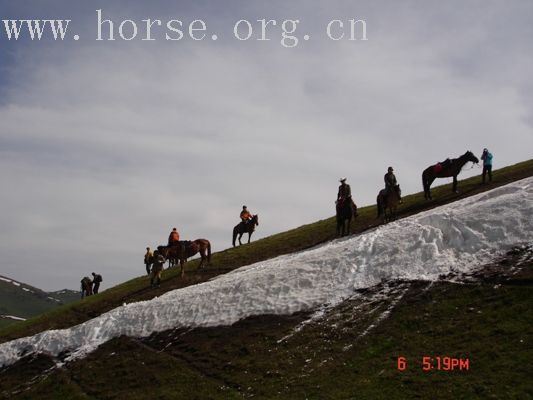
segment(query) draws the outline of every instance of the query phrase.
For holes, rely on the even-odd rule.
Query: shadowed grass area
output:
[[[146,276],[138,277],[80,301],[56,309],[24,322],[19,322],[0,330],[0,342],[37,333],[44,330],[65,328],[84,322],[124,303],[150,299],[167,291],[199,283],[238,267],[309,248],[334,238],[336,228],[335,217],[320,221],[255,241],[253,243],[215,253],[212,257],[212,265],[205,270],[197,271],[198,259],[186,264],[186,277],[180,278],[178,268],[164,270],[161,288],[149,288],[149,280]],[[450,184],[432,188],[433,201],[424,201],[423,192],[405,196],[398,216],[401,218],[464,198],[533,175],[533,159],[518,164],[493,171],[493,182],[489,185],[481,185],[479,176],[472,177],[459,182],[459,194],[452,193]],[[352,233],[359,233],[380,224],[376,217],[376,206],[359,207],[359,215],[352,227]]]
[[[524,399],[533,397],[532,371],[533,309],[533,250],[529,249],[510,253],[504,258],[484,267],[472,281],[460,284],[444,281],[434,282],[392,282],[365,290],[309,322],[309,314],[302,313],[286,316],[257,316],[242,320],[231,326],[172,330],[158,333],[143,339],[120,337],[105,343],[87,357],[51,370],[55,362],[44,356],[26,359],[0,372],[0,398],[19,399],[212,399],[252,398],[259,399],[486,399]],[[468,360],[468,368],[445,369],[444,361],[439,371],[436,356]],[[398,356],[407,359],[406,371],[398,370]],[[423,359],[431,357],[432,371],[423,371]]]

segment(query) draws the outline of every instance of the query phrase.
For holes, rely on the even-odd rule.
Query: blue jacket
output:
[[[492,166],[492,161],[493,155],[489,152],[487,151],[482,154],[481,158],[483,161],[483,165],[486,166]]]

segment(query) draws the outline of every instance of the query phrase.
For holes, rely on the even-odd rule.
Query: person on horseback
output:
[[[394,170],[393,167],[388,167],[387,173],[384,176],[385,188],[385,192],[384,190],[383,194],[385,201],[388,195],[388,194],[398,186],[398,183],[396,178],[394,174]],[[400,201],[401,203],[401,198]]]
[[[169,236],[168,241],[168,246],[175,246],[179,245],[180,241],[180,236],[176,228],[173,228]]]
[[[350,185],[346,183],[346,179],[345,177],[338,180],[341,184],[338,189],[337,202],[338,204],[342,204],[346,201],[351,199],[352,198]]]
[[[243,205],[242,212],[241,210],[240,216],[241,222],[243,226],[247,225],[248,223],[252,218],[252,213],[249,212],[246,205]]]
[[[492,182],[492,161],[493,155],[489,152],[487,148],[484,148],[483,152],[480,158],[483,160],[482,181],[483,185],[486,181],[486,176],[488,172],[489,183]]]

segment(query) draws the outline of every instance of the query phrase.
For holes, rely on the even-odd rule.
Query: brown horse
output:
[[[396,185],[388,192],[390,193],[386,194],[386,188],[380,191],[377,197],[377,206],[378,212],[377,219],[383,214],[383,222],[391,221],[396,218],[397,214],[397,207],[401,200],[401,192],[400,185]],[[388,209],[389,213],[386,213]]]
[[[338,200],[335,202],[336,206],[337,235],[338,237],[347,235],[351,234],[351,224],[352,218],[357,217],[357,207],[352,198],[344,200]]]
[[[457,193],[457,176],[461,171],[464,165],[468,162],[479,163],[479,159],[470,151],[468,151],[458,158],[445,161],[429,167],[424,170],[422,176],[423,186],[426,201],[432,199],[430,190],[430,186],[436,178],[440,178],[453,177],[453,192]]]
[[[166,259],[173,260],[176,265],[179,262],[181,269],[181,276],[184,276],[184,265],[187,259],[200,252],[201,260],[197,269],[199,269],[205,265],[209,265],[211,261],[211,247],[210,242],[206,239],[197,239],[193,241],[180,241],[178,245],[174,246],[158,246],[158,250]]]
[[[240,245],[242,245],[241,239],[244,233],[248,233],[249,237],[248,238],[248,243],[250,243],[251,235],[255,231],[255,227],[259,225],[258,219],[258,215],[253,215],[251,219],[246,223],[242,222],[235,226],[233,230],[232,243],[234,248],[236,245],[236,240],[238,235],[238,240]]]

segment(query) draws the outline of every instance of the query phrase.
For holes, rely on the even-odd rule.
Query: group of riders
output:
[[[146,274],[152,277],[150,282],[152,286],[159,286],[164,264],[167,260],[164,254],[159,250],[152,251],[148,246],[144,258],[144,263],[146,267]],[[378,210],[381,204],[387,204],[387,200],[390,195],[394,193],[399,203],[402,204],[401,193],[399,186],[398,181],[394,173],[394,169],[391,165],[384,176],[384,181],[385,187],[380,192],[378,196]],[[353,205],[353,210],[357,209],[353,201],[350,185],[346,182],[347,178],[344,177],[340,179],[336,203],[338,209],[347,204]],[[189,241],[182,241],[176,228],[173,228],[169,235],[167,249],[175,249],[179,251],[183,251],[192,243]],[[488,174],[489,182],[492,181],[492,154],[485,148],[481,157],[483,161],[483,172],[482,176],[484,184],[486,175]],[[241,228],[244,232],[255,216],[249,211],[246,205],[243,206],[239,216],[241,221],[235,228]],[[436,165],[443,169],[448,167],[452,160],[448,159],[443,162]]]
[[[402,204],[401,191],[393,167],[388,167],[387,172],[384,176],[385,188],[379,192],[377,199],[378,213],[378,218],[384,213],[386,221],[387,217],[386,210],[389,206],[391,210],[389,218],[393,218],[396,211],[396,204]],[[431,199],[429,191],[429,186],[435,177],[447,177],[452,176],[454,179],[454,192],[457,184],[456,178],[462,167],[468,160],[477,163],[478,159],[469,151],[464,155],[455,160],[447,159],[429,168],[434,174],[432,179],[429,183],[424,180],[424,190],[427,198]],[[351,218],[351,212],[347,210],[352,209],[356,216],[356,207],[352,199],[351,188],[346,182],[346,178],[341,178],[336,201],[338,225],[337,229],[340,236],[339,230],[342,218]],[[493,156],[486,147],[480,157],[483,162],[482,183],[486,183],[486,178],[488,174],[488,181],[492,182],[492,162]],[[344,233],[344,225],[342,225],[343,231]],[[344,216],[342,211],[344,209]]]
[[[386,199],[389,194],[399,186],[396,176],[395,176],[393,167],[388,167],[387,173],[384,176],[385,188],[379,194],[384,197],[382,198]],[[349,202],[353,201],[351,191],[350,185],[346,183],[347,178],[341,178],[340,181],[341,184],[338,189],[337,200],[337,205],[341,205],[348,201]]]
[[[144,257],[144,262],[146,269],[146,273],[150,276],[151,280],[150,282],[151,286],[159,286],[161,281],[161,277],[164,265],[167,260],[160,250],[156,250],[152,251],[148,246]],[[180,240],[180,234],[175,226],[170,233],[168,239],[167,249],[173,249],[179,252],[185,252],[185,250],[191,243],[191,241],[186,241]],[[252,221],[253,217],[252,213],[248,209],[246,205],[243,206],[239,216],[241,221],[239,225],[245,227]]]

